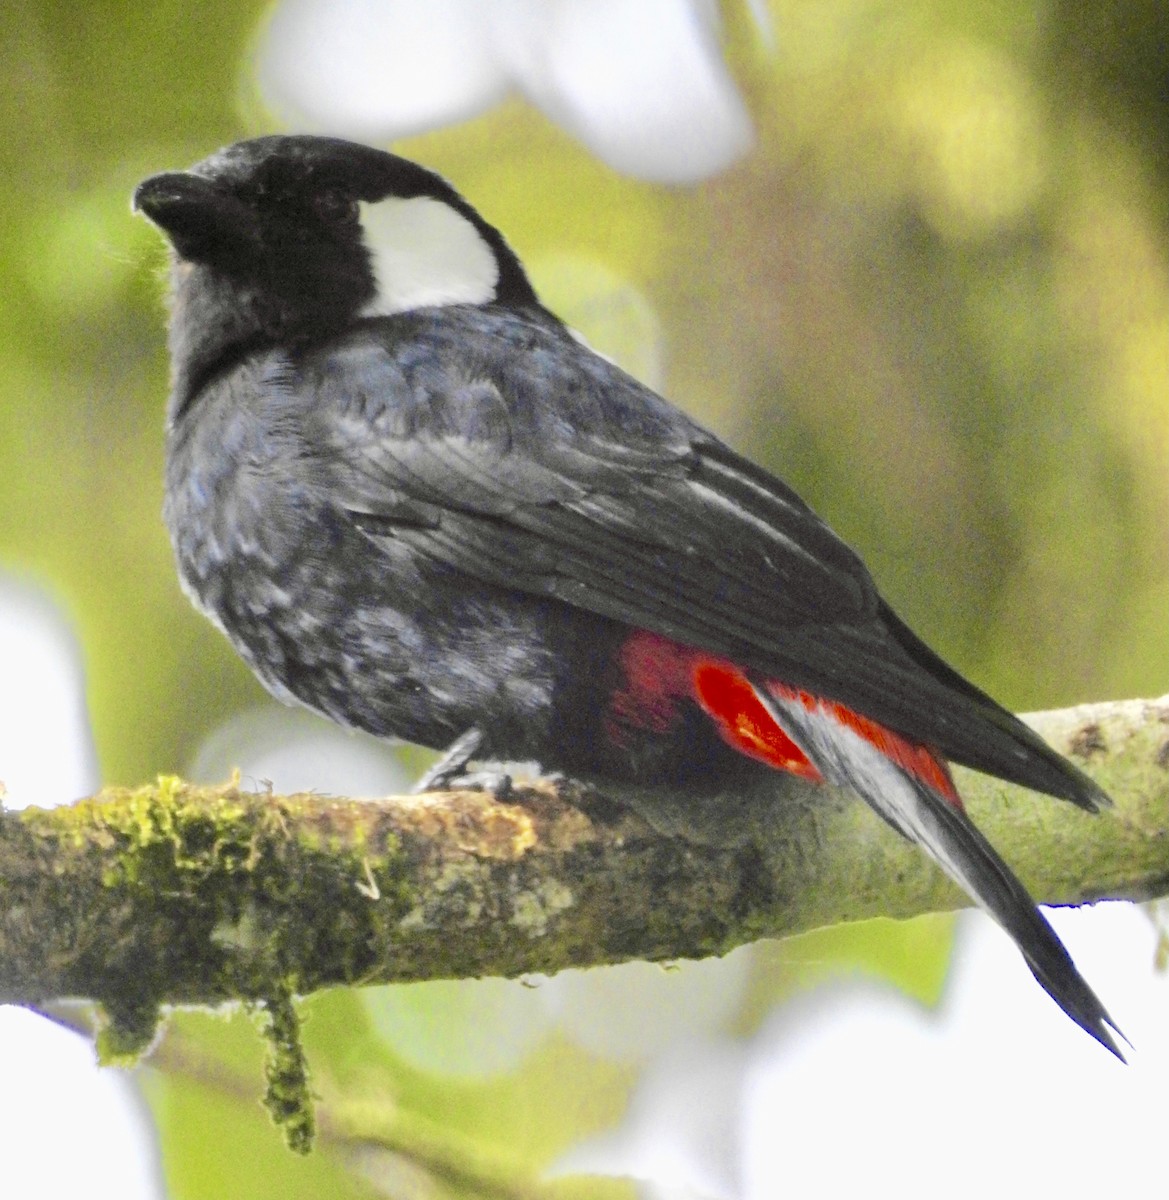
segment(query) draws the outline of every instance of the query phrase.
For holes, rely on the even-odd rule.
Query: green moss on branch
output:
[[[160,1006],[244,1001],[268,1007],[275,1047],[270,1104],[288,1116],[293,1139],[304,1145],[311,1136],[290,996],[334,985],[538,972],[638,958],[656,960],[721,954],[743,942],[876,915],[907,916],[957,907],[967,902],[918,851],[898,838],[855,800],[792,778],[776,776],[698,805],[685,796],[561,793],[545,782],[519,787],[507,804],[468,792],[371,800],[246,792],[237,781],[200,788],[167,776],[141,789],[111,789],[67,807],[0,813],[0,1002],[38,1004],[75,995],[99,1000],[108,1019],[99,1044],[106,1060],[124,1061],[150,1044]],[[1097,705],[1034,717],[1035,727],[1099,779],[1118,806],[1096,818],[1067,805],[963,771],[958,781],[974,819],[1043,902],[1072,903],[1105,897],[1147,898],[1169,889],[1169,701]]]

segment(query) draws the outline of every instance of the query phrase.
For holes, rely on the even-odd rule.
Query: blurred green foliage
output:
[[[651,376],[663,364],[665,391],[750,454],[782,473],[865,557],[896,608],[953,663],[1017,710],[1165,691],[1169,680],[1169,153],[1165,79],[1169,9],[1153,0],[1095,5],[939,0],[775,0],[775,46],[759,36],[743,6],[726,3],[728,57],[758,126],[757,151],[704,187],[669,190],[616,177],[522,102],[394,147],[441,170],[506,233],[556,307],[594,342]],[[222,143],[268,128],[248,82],[248,54],[264,5],[210,0],[200,5],[8,0],[0,16],[0,565],[48,584],[77,624],[84,647],[91,709],[105,779],[129,784],[185,765],[210,728],[262,695],[220,638],[181,598],[160,519],[165,361],[161,240],[128,207],[133,184],[154,170],[185,165]],[[388,1088],[414,1129],[450,1127],[508,1144],[511,1120],[526,1131],[509,1160],[537,1165],[620,1113],[630,1072],[545,1040],[510,1083],[454,1085],[397,1060],[373,1032],[381,1018],[408,1030],[406,996],[384,1012],[328,996],[309,1005],[310,1052],[328,1091]],[[180,1054],[151,1086],[175,1195],[373,1195],[361,1181],[343,1193],[336,1162],[292,1160],[260,1114],[258,1051],[241,1100],[213,1069],[183,1072]],[[722,1025],[744,1033],[825,957],[885,973],[925,999],[937,994],[949,924],[905,927],[875,951],[857,934],[825,934],[805,952],[764,950]],[[436,1003],[454,1038],[482,1009],[444,994]],[[240,1017],[226,1029],[246,1059],[251,1032]],[[449,1181],[444,1195],[482,1194]],[[555,1090],[568,1078],[576,1107]]]
[[[785,476],[861,550],[895,603],[953,661],[1017,709],[1164,690],[1169,673],[1166,460],[1169,376],[1164,115],[1147,46],[1164,45],[1166,16],[1152,3],[1096,22],[1110,37],[1088,43],[1070,7],[839,2],[829,5],[775,4],[776,48],[768,49],[743,11],[727,6],[729,55],[758,125],[758,149],[742,165],[701,187],[675,191],[618,178],[519,101],[399,148],[444,170],[511,238],[556,303],[597,341],[645,365],[625,309],[573,295],[583,271],[630,290],[660,329],[667,392]],[[151,170],[182,165],[264,121],[248,86],[247,57],[262,5],[33,4],[16,0],[0,15],[1,204],[0,403],[0,562],[49,583],[80,627],[103,774],[126,784],[185,764],[209,727],[261,694],[219,639],[180,598],[159,519],[164,359],[160,239],[127,208],[132,184]]]
[[[728,6],[730,54],[760,131],[755,155],[706,186],[672,191],[618,178],[518,101],[474,121],[400,146],[444,171],[508,233],[550,296],[598,342],[645,362],[624,310],[572,294],[581,271],[604,271],[653,314],[669,393],[789,479],[864,553],[886,591],[931,642],[1016,709],[1163,690],[1169,673],[1165,468],[1169,266],[1165,249],[1164,114],[1128,59],[1165,40],[1162,8],[1147,5],[1088,46],[1071,10],[1015,5],[775,5],[775,50],[766,48],[743,12]],[[260,693],[215,634],[180,599],[159,518],[164,381],[161,240],[128,210],[127,197],[140,175],[188,162],[264,120],[247,85],[247,56],[262,5],[125,6],[13,3],[0,16],[0,119],[2,123],[0,344],[1,562],[48,582],[76,620],[83,638],[98,748],[107,779],[130,783],[185,764],[210,726]]]

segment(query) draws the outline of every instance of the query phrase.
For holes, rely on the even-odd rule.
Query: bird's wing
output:
[[[295,387],[311,389],[321,427],[313,436],[334,457],[334,492],[374,546],[390,538],[481,580],[561,601],[722,655],[769,678],[836,699],[959,762],[1095,807],[1099,791],[1021,723],[940,661],[887,609],[863,563],[785,484],[739,456],[653,393],[554,327],[447,309],[440,321],[421,314],[371,326],[301,364]]]

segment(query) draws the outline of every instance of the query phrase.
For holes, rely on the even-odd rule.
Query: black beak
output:
[[[259,244],[259,232],[255,214],[245,203],[201,176],[183,172],[172,172],[151,176],[138,185],[132,197],[132,211],[143,213],[166,234],[180,257],[189,261],[212,261],[247,253]]]

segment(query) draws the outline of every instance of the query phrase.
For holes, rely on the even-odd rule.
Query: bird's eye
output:
[[[316,196],[313,201],[314,210],[319,218],[330,224],[343,224],[356,223],[359,217],[359,208],[357,200],[345,190],[333,188],[323,191]]]

